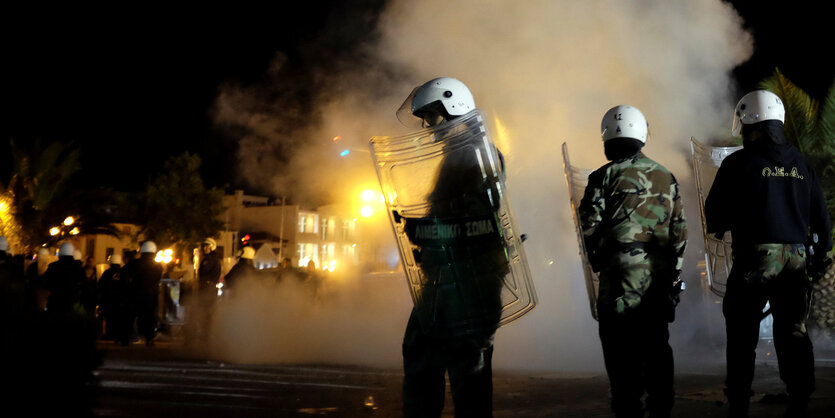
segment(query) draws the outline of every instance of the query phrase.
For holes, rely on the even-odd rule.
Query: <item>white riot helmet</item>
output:
[[[255,250],[251,247],[247,246],[242,249],[242,253],[240,257],[240,258],[244,259],[253,260],[255,255]]]
[[[7,238],[3,236],[0,236],[0,251],[6,252],[9,250],[9,246]]]
[[[75,249],[73,245],[71,243],[67,242],[65,243],[64,243],[60,246],[58,255],[61,256],[70,256],[70,257],[74,256]]]
[[[423,112],[431,109],[450,116],[461,116],[475,109],[474,99],[470,91],[464,83],[456,79],[447,77],[433,79],[414,89],[401,106],[397,112],[397,117],[405,126],[417,128],[423,127]]]
[[[647,140],[648,132],[648,124],[642,112],[633,106],[625,105],[620,105],[612,108],[607,111],[604,116],[601,123],[601,133],[603,142],[616,138],[633,138],[645,144]]]
[[[154,255],[157,251],[157,247],[154,241],[146,241],[141,244],[140,251],[140,253],[154,253]]]
[[[217,244],[215,240],[211,238],[206,238],[201,244],[201,246],[208,246],[210,250],[211,251],[215,251]]]
[[[757,90],[747,94],[740,99],[735,108],[732,127],[732,136],[739,136],[743,125],[753,124],[767,120],[778,120],[784,123],[785,113],[785,109],[783,103],[777,95],[767,90]]]

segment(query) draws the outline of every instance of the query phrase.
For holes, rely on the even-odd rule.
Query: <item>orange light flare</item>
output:
[[[373,216],[375,212],[382,211],[385,202],[384,197],[380,191],[373,189],[366,189],[361,191],[360,196],[360,215],[365,218],[368,218]]]

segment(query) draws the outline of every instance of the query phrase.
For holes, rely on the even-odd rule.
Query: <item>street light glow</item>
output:
[[[372,190],[365,190],[361,192],[361,199],[366,202],[370,202],[374,200],[375,200],[375,192]]]
[[[369,206],[363,206],[360,210],[361,217],[362,216],[367,218],[372,216],[373,214],[373,208]]]
[[[59,234],[60,232],[60,228],[56,227],[52,227],[51,229],[50,227],[49,233],[51,236],[55,236]]]
[[[78,227],[73,227],[70,231],[69,233],[72,235],[78,235],[80,233],[80,229],[79,231]]]
[[[67,216],[63,222],[63,223],[65,226],[69,226],[73,224],[75,220],[72,216]]]
[[[169,248],[170,249],[161,250],[157,252],[155,259],[156,262],[161,263],[167,264],[173,261],[173,250]]]

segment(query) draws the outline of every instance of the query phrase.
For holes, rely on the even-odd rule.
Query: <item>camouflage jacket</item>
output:
[[[686,243],[686,228],[685,215],[677,181],[667,169],[639,152],[632,157],[611,162],[592,172],[579,208],[579,217],[587,251],[594,271],[600,271],[628,259],[617,255],[638,251],[646,254],[650,264],[654,266],[663,265],[664,270],[677,275],[681,271]],[[622,283],[622,288],[633,290],[638,299],[644,294],[651,283],[642,279],[642,283]],[[620,279],[629,282],[630,276],[626,275]]]

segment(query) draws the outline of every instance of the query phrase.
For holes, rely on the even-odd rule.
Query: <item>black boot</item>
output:
[[[728,418],[748,418],[749,405],[751,396],[753,396],[753,391],[747,390],[749,391],[732,391],[726,388],[724,392],[728,400]]]
[[[790,396],[786,410],[783,417],[792,418],[803,418],[809,416],[808,411],[808,397],[794,398]]]
[[[728,418],[747,418],[748,416],[750,398],[746,397],[728,398]]]

